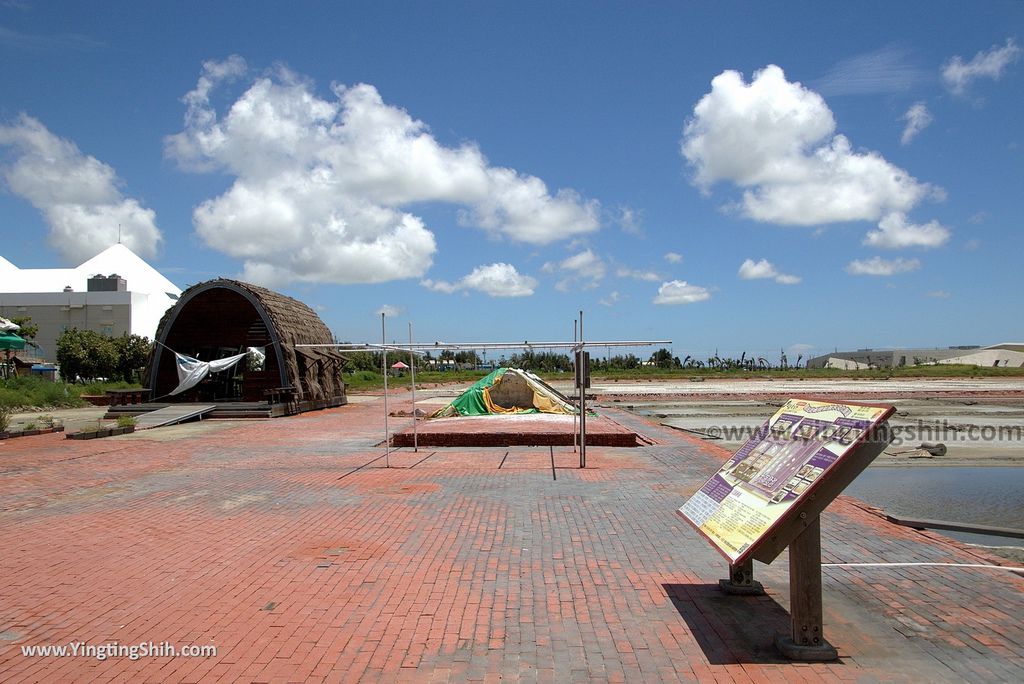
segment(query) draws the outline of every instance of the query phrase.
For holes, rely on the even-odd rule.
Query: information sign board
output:
[[[734,566],[754,556],[759,542],[801,510],[801,502],[812,499],[824,483],[843,469],[843,462],[896,410],[891,406],[853,404],[793,398],[756,431],[750,439],[677,512],[715,546]],[[817,502],[819,508],[828,503]]]

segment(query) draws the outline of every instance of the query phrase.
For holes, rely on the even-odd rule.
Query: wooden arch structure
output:
[[[159,324],[147,376],[155,402],[268,402],[281,405],[275,414],[299,412],[346,404],[345,386],[341,376],[344,359],[337,351],[323,348],[296,347],[311,344],[330,344],[334,341],[331,332],[315,312],[303,303],[271,290],[236,280],[218,279],[193,285],[182,293],[176,305],[166,312]],[[194,388],[172,397],[168,394],[179,385],[174,352],[208,361],[248,352],[249,356],[232,369],[211,375]]]

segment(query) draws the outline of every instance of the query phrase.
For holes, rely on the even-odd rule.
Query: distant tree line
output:
[[[743,352],[739,358],[719,356],[717,352],[703,360],[688,355],[681,359],[666,348],[660,348],[645,360],[633,353],[605,357],[591,356],[591,371],[618,371],[652,367],[665,370],[708,369],[725,371],[730,370],[786,370],[800,367],[804,357],[800,354],[794,363],[790,363],[785,352],[780,352],[778,363],[773,363],[764,357],[756,357]],[[570,372],[574,369],[571,355],[555,352],[526,350],[507,357],[503,356],[493,364],[499,367],[513,367],[540,373]],[[443,350],[437,356],[436,363],[429,363],[435,360],[431,352],[417,353],[417,367],[454,368],[479,368],[487,365],[475,351],[461,351]],[[377,352],[344,352],[351,371],[381,371],[381,354]],[[408,353],[389,352],[389,363],[400,359],[408,362]]]
[[[643,366],[669,370],[674,369],[686,369],[741,370],[753,371],[760,370],[786,370],[799,367],[804,357],[800,354],[795,363],[790,364],[785,352],[780,352],[779,363],[773,364],[764,357],[756,357],[743,352],[739,358],[719,356],[717,352],[706,359],[700,359],[688,355],[681,359],[666,348],[661,348],[655,352],[644,362],[634,354],[612,356],[604,360],[593,358],[591,362],[592,370],[632,370]]]
[[[431,368],[435,367],[450,368],[476,368],[483,364],[475,351],[462,351],[442,350],[435,359],[431,352],[415,352],[417,368]],[[347,363],[346,371],[351,372],[365,371],[380,372],[383,361],[381,352],[361,351],[341,351]],[[409,353],[398,350],[388,352],[387,365],[391,365],[397,361],[409,362]]]

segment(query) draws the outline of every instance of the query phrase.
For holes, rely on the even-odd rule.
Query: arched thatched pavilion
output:
[[[159,323],[147,376],[154,400],[162,402],[269,402],[277,415],[346,404],[345,386],[341,376],[344,360],[338,352],[325,348],[296,347],[302,344],[332,344],[332,333],[315,312],[303,303],[265,288],[235,280],[217,279],[192,286],[182,293],[176,305],[167,311]],[[168,396],[179,384],[174,351],[206,362],[248,352],[248,356],[230,370],[211,374],[195,387],[175,396]]]

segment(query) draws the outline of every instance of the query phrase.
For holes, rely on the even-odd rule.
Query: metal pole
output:
[[[386,469],[390,467],[390,445],[389,443],[390,439],[388,425],[388,393],[387,370],[387,351],[385,321],[385,313],[381,312],[382,330],[382,369],[384,381],[383,389],[384,397],[384,420]]]
[[[581,367],[580,398],[580,468],[586,468],[586,383],[584,375],[586,370],[584,351],[580,357]],[[581,353],[585,348],[584,344],[583,323],[583,310],[579,311],[579,338]]]
[[[579,351],[574,348],[573,353],[574,378],[579,377],[578,357]],[[573,420],[573,439],[574,453],[577,453],[577,418],[574,413]],[[577,343],[577,331],[578,321],[574,319],[573,344]]]
[[[409,322],[410,363],[411,379],[412,403],[413,424],[414,436],[414,452],[418,452],[418,442],[416,400],[415,361],[414,351],[412,347],[413,341],[412,323]]]

